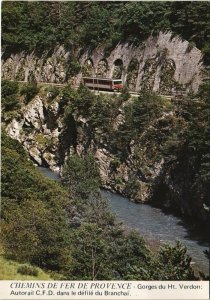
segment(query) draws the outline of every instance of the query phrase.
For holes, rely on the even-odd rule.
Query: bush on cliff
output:
[[[25,85],[21,88],[20,93],[20,95],[23,95],[24,97],[25,104],[28,104],[33,98],[34,97],[36,96],[39,91],[39,88],[38,88],[36,83],[29,83]]]
[[[3,112],[9,112],[7,111],[17,110],[19,107],[20,109],[20,104],[18,100],[18,92],[19,90],[18,83],[16,82],[6,80],[2,80],[1,85],[1,100]]]

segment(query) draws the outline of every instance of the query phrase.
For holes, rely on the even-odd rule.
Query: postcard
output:
[[[209,128],[210,102],[210,62],[209,1],[1,1],[1,35],[2,39],[1,72],[1,160],[2,164],[1,179],[2,184],[0,262],[0,295],[2,300],[25,299],[84,299],[88,300],[137,299],[209,299],[210,154]]]

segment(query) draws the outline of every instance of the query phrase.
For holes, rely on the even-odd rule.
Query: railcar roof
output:
[[[107,78],[99,77],[81,77],[84,79],[92,79],[105,80],[111,80],[118,81],[122,81],[122,79]]]

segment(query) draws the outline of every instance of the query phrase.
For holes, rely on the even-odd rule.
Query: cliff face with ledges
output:
[[[80,102],[78,107],[72,109],[76,102],[73,96],[67,103],[63,103],[62,93],[57,95],[54,99],[44,89],[26,105],[23,105],[15,117],[6,122],[6,131],[13,138],[19,140],[35,162],[39,165],[46,166],[57,172],[62,172],[62,167],[68,155],[74,153],[84,157],[89,151],[93,154],[99,166],[102,183],[104,187],[127,196],[132,200],[142,202],[154,200],[156,203],[206,223],[208,216],[205,205],[209,206],[205,197],[201,197],[191,187],[191,181],[196,179],[196,169],[192,177],[189,169],[180,167],[186,163],[177,161],[167,164],[164,149],[168,141],[173,143],[173,134],[180,142],[179,133],[189,127],[188,112],[189,104],[186,100],[181,113],[182,95],[176,104],[174,96],[171,101],[166,96],[158,105],[145,102],[145,107],[141,107],[141,98],[136,108],[131,106],[134,100],[116,96],[105,98],[95,99],[86,92],[79,96]],[[29,80],[36,80],[40,82],[71,83],[79,84],[83,75],[90,76],[122,77],[131,90],[157,91],[162,94],[181,94],[191,90],[196,91],[201,83],[205,72],[202,62],[202,54],[197,48],[190,48],[190,44],[177,37],[173,37],[171,33],[160,33],[156,38],[151,37],[139,46],[135,46],[127,43],[119,44],[112,50],[108,51],[102,47],[94,50],[81,49],[71,54],[61,46],[50,53],[45,53],[39,57],[33,53],[29,55],[25,53],[14,54],[2,60],[2,74],[4,79]],[[77,60],[81,65],[81,69],[72,77],[72,67]],[[70,112],[64,122],[66,112],[65,105],[70,105]],[[139,122],[132,128],[135,117]],[[180,147],[186,142],[181,140]],[[104,119],[101,123],[100,116]],[[136,115],[131,115],[136,111]]]
[[[201,51],[194,47],[192,49],[189,43],[176,36],[171,33],[161,33],[156,37],[151,37],[138,46],[127,43],[120,43],[112,50],[107,51],[104,47],[100,47],[93,50],[87,49],[79,49],[73,52],[69,51],[62,46],[57,47],[54,51],[50,51],[38,56],[34,53],[29,54],[24,52],[9,55],[3,54],[2,61],[2,78],[21,81],[28,81],[35,80],[39,82],[66,83],[80,84],[82,75],[89,76],[97,76],[121,78],[126,82],[131,90],[138,91],[143,89],[156,91],[162,94],[169,94],[182,91],[197,90],[204,76],[204,68],[202,62],[202,55]],[[81,66],[80,72],[74,65],[75,62]]]
[[[109,125],[109,131],[107,131],[106,123],[101,126],[93,126],[91,114],[85,116],[78,110],[76,110],[68,116],[64,123],[63,116],[64,112],[59,94],[54,100],[49,99],[48,94],[44,96],[42,90],[29,104],[23,107],[20,115],[7,124],[6,129],[7,133],[12,137],[20,141],[36,164],[48,167],[57,172],[62,172],[62,167],[68,155],[76,153],[82,157],[91,152],[94,156],[99,168],[103,187],[122,194],[134,201],[144,202],[152,200],[160,205],[199,221],[207,222],[208,218],[208,213],[204,208],[202,198],[195,195],[194,200],[190,190],[190,182],[186,183],[186,176],[191,177],[185,165],[181,166],[178,164],[167,164],[162,148],[170,135],[183,120],[176,116],[176,110],[173,109],[163,112],[157,117],[150,121],[150,125],[141,130],[139,135],[129,141],[123,149],[119,144],[124,137],[122,129],[126,121],[125,116],[125,111],[134,100],[133,98],[117,104],[111,99],[109,100],[110,110],[115,110],[115,117]],[[167,99],[163,101],[167,107],[170,104]]]

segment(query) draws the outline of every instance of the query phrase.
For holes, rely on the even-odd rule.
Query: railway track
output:
[[[36,82],[38,86],[49,86],[64,87],[69,85],[66,83],[58,83],[40,82]],[[112,94],[118,95],[122,94],[120,92],[104,91],[94,90],[90,90],[95,94],[107,94],[114,95]],[[138,97],[139,95],[139,93],[130,91],[129,94],[133,97]],[[172,96],[166,95],[158,95],[165,98],[169,100],[173,99],[172,98]],[[16,82],[26,84],[30,82],[24,81],[14,81]],[[78,85],[74,85],[73,88],[78,89],[79,86]],[[15,80],[11,80],[9,81],[13,81]]]
[[[61,87],[68,86],[68,84],[56,83],[42,82],[37,82],[35,83],[39,86],[44,85],[54,86]],[[14,81],[20,83],[27,84],[30,82],[26,81],[22,81],[12,80],[8,80],[10,81]]]

